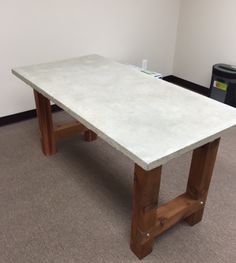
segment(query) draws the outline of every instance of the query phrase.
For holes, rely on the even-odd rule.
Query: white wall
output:
[[[165,74],[172,74],[179,7],[179,0],[19,0],[0,0],[0,117],[35,108],[31,89],[13,76],[10,72],[11,68],[31,64],[39,63],[71,57],[79,56],[91,53],[96,53],[125,62],[139,64],[143,58],[147,58],[151,69],[158,70]]]
[[[223,62],[236,65],[236,0],[182,0],[180,11],[180,15],[174,67],[174,75],[207,87],[211,86],[210,85],[212,65]]]

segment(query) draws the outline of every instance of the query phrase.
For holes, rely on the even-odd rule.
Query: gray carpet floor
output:
[[[36,119],[26,121],[2,127],[0,129],[0,263],[35,263],[122,262],[140,262],[129,249],[129,242],[133,172],[133,162],[100,139],[91,143],[85,143],[80,135],[58,143],[58,153],[51,157],[45,157],[41,152]],[[191,227],[184,223],[180,223],[156,239],[153,253],[141,262],[178,263],[197,263],[201,262],[214,263],[236,263],[236,130],[234,129],[225,134],[222,139],[203,221],[198,225]],[[160,196],[160,204],[165,202],[184,192],[192,153],[188,153],[164,166]],[[66,119],[65,113],[55,113],[55,119],[60,120]]]

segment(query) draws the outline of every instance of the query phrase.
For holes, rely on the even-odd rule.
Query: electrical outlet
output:
[[[142,62],[142,68],[143,70],[147,70],[148,64],[148,60],[147,59],[143,59]]]

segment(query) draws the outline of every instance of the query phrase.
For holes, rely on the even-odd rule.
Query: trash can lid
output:
[[[213,73],[219,75],[219,76],[231,79],[236,79],[236,66],[225,64],[221,64],[221,63],[219,64],[215,64],[213,67]]]

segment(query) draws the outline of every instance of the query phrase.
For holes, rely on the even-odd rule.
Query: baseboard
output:
[[[203,86],[197,84],[180,78],[173,75],[171,75],[164,77],[163,80],[167,81],[180,86],[182,87],[190,90],[203,95],[209,97],[210,95],[210,89],[207,88]]]
[[[0,126],[2,126],[14,123],[21,121],[27,120],[28,119],[35,118],[36,116],[36,110],[34,109],[32,110],[31,110],[15,114],[7,116],[1,117],[0,118]],[[52,112],[55,112],[63,110],[58,106],[56,105],[53,105],[51,106]]]

